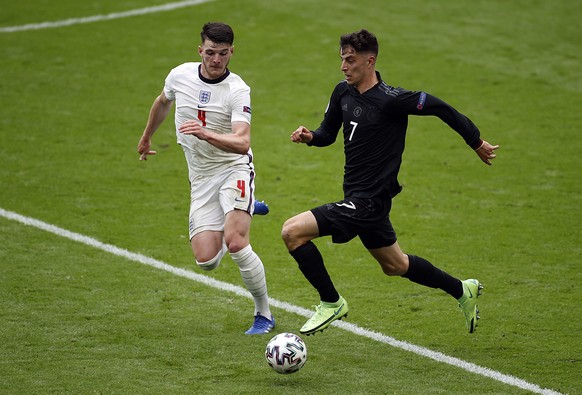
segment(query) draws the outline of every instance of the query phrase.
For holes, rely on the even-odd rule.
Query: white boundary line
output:
[[[110,244],[103,243],[93,238],[66,230],[53,225],[0,208],[0,217],[19,222],[95,248],[102,251],[178,275],[220,290],[230,292],[242,297],[253,298],[247,290],[239,286],[224,282],[187,270],[172,266],[162,261],[123,249]],[[514,376],[508,375],[435,351],[387,336],[380,333],[364,329],[354,324],[341,321],[337,321],[331,324],[349,332],[428,358],[460,368],[466,371],[480,375],[506,384],[543,395],[563,395],[551,389],[545,389]],[[271,305],[286,311],[307,317],[311,316],[313,311],[271,298],[269,298]]]
[[[51,22],[45,22],[16,26],[0,27],[0,33],[8,33],[59,27],[75,25],[122,18],[173,10],[181,8],[188,7],[208,2],[213,0],[185,0],[185,1],[170,3],[158,6],[155,6],[103,15],[98,15],[86,17],[69,19]]]

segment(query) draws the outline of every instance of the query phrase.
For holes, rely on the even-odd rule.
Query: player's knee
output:
[[[396,268],[392,266],[388,266],[382,265],[382,269],[384,273],[385,274],[389,276],[398,276],[404,273],[400,273]]]
[[[293,224],[292,220],[287,220],[283,225],[281,233],[281,236],[283,241],[288,248],[292,247],[296,242],[297,237],[296,236],[296,229]]]
[[[214,270],[214,269],[218,267],[220,263],[220,259],[216,259],[216,257],[208,261],[202,262],[196,260],[197,265],[203,270],[208,271]]]
[[[389,276],[400,276],[406,273],[407,269],[407,265],[403,262],[392,260],[393,261],[388,261],[380,262],[381,267],[384,273],[385,274]]]
[[[289,252],[294,250],[310,241],[317,236],[312,228],[318,226],[310,223],[306,218],[304,214],[299,215],[287,220],[283,225],[281,233],[281,236]]]
[[[213,257],[209,259],[204,256],[201,256],[202,259],[196,259],[197,264],[202,270],[209,271],[213,270],[219,266],[222,259],[226,252],[226,246],[223,245],[222,249]]]
[[[247,239],[243,237],[231,237],[225,240],[227,248],[229,253],[236,253],[240,251],[248,245],[249,245],[249,243]]]

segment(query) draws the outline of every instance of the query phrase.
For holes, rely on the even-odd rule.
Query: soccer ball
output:
[[[292,333],[280,333],[272,338],[266,346],[265,355],[266,360],[272,369],[281,374],[288,374],[293,373],[301,369],[305,364],[307,357],[307,347],[303,340],[298,336]]]

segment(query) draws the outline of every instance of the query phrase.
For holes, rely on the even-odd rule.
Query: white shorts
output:
[[[255,174],[252,168],[240,166],[235,166],[213,176],[200,176],[191,181],[191,200],[189,218],[189,234],[190,240],[195,235],[203,231],[224,231],[225,215],[235,209],[241,210],[253,215],[254,211],[254,182]]]

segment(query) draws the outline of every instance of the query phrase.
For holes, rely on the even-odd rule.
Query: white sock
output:
[[[255,317],[258,313],[268,319],[272,319],[272,317],[269,305],[264,265],[258,256],[252,249],[253,248],[249,245],[238,252],[229,254],[234,262],[238,264],[242,278],[247,288],[254,298],[255,306]]]

